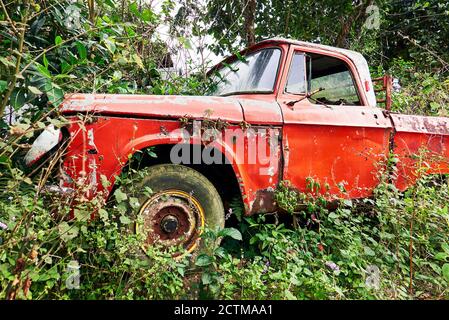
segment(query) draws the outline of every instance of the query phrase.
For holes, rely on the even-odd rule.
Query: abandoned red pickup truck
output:
[[[360,53],[317,44],[276,38],[261,42],[243,51],[241,57],[231,56],[209,71],[214,83],[213,94],[206,96],[164,96],[142,95],[76,94],[67,96],[61,107],[62,114],[72,122],[67,128],[49,128],[38,138],[25,158],[26,163],[31,164],[59,145],[62,139],[61,129],[67,131],[68,146],[64,159],[61,187],[74,188],[80,182],[89,186],[88,197],[93,197],[101,191],[106,198],[112,194],[115,179],[129,164],[132,155],[151,149],[158,157],[147,156],[138,169],[145,170],[145,176],[138,183],[138,188],[148,187],[154,192],[150,195],[140,194],[138,214],[143,215],[149,243],[157,240],[167,244],[181,244],[189,251],[194,250],[203,225],[223,227],[229,203],[235,196],[241,197],[247,215],[277,210],[273,195],[280,181],[287,180],[300,192],[306,192],[308,178],[317,179],[328,197],[352,199],[370,197],[379,182],[379,170],[391,153],[396,153],[398,174],[394,183],[401,191],[416,182],[420,149],[428,150],[425,161],[431,174],[449,174],[449,118],[395,114],[379,107],[367,62]],[[110,182],[109,187],[99,182],[104,178]],[[80,122],[80,114],[89,120]]]

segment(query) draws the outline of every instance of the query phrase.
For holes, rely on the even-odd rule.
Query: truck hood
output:
[[[235,123],[239,123],[244,120],[242,107],[237,98],[228,97],[196,96],[174,96],[152,95],[108,94],[71,94],[66,96],[64,101],[61,106],[61,112],[64,114],[87,113],[107,115],[139,117],[166,118],[173,118],[178,119],[182,117],[197,119],[219,119]]]

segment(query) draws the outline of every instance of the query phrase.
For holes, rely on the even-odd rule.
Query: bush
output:
[[[106,204],[100,194],[88,202],[83,196],[84,185],[69,198],[56,198],[45,193],[42,188],[57,165],[61,154],[56,154],[32,176],[20,168],[21,151],[2,141],[0,147],[2,174],[0,182],[0,299],[169,299],[192,298],[251,299],[375,299],[448,298],[449,268],[449,212],[449,185],[447,176],[427,176],[423,168],[421,178],[416,185],[405,192],[399,192],[393,185],[396,159],[391,156],[389,172],[379,172],[381,181],[372,198],[358,201],[340,200],[336,209],[329,210],[319,182],[308,178],[308,191],[304,193],[293,192],[288,182],[282,182],[276,192],[276,198],[281,207],[286,208],[286,214],[264,215],[242,218],[242,204],[236,200],[232,203],[239,220],[237,227],[220,230],[206,230],[203,237],[212,243],[219,237],[223,238],[222,246],[197,254],[176,259],[156,246],[142,250],[142,236],[129,231],[132,218],[126,214],[128,208],[138,205],[132,196],[123,196],[122,187],[133,182],[138,173],[131,168],[117,179],[119,184],[110,203]],[[19,146],[35,131],[47,124],[38,122],[20,131],[16,128],[9,139]],[[63,119],[50,121],[60,125],[64,123]]]

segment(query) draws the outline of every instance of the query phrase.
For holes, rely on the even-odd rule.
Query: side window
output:
[[[309,92],[313,92],[321,88],[321,90],[312,95],[314,99],[326,104],[333,105],[361,105],[360,99],[358,94],[356,85],[350,70],[344,61],[333,57],[316,54],[310,54],[307,59],[307,63],[309,86]]]
[[[295,94],[303,94],[307,92],[306,86],[307,82],[306,83],[305,62],[305,55],[300,52],[295,52],[293,56],[291,64],[287,81],[286,90],[284,90],[288,93]]]

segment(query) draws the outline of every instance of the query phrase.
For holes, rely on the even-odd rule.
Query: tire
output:
[[[132,190],[125,190],[129,194],[137,198],[140,205],[137,214],[143,222],[143,226],[135,225],[135,232],[144,233],[145,241],[147,245],[158,243],[168,248],[173,246],[184,247],[184,253],[188,253],[200,251],[204,244],[199,238],[205,226],[210,229],[224,228],[224,207],[220,196],[213,184],[203,175],[194,169],[182,165],[166,164],[150,166],[142,170],[134,181]],[[142,194],[146,187],[150,188],[152,192],[150,196]],[[180,255],[179,251],[174,255]]]

